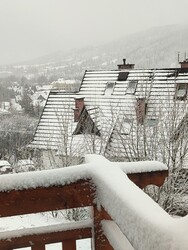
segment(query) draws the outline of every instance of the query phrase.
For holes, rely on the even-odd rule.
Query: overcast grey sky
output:
[[[67,50],[73,48],[82,47],[90,45],[96,45],[110,41],[130,33],[134,33],[155,26],[183,23],[188,23],[188,17],[187,13],[188,7],[188,0],[110,0],[0,0],[0,64],[9,63],[30,59],[60,50]]]

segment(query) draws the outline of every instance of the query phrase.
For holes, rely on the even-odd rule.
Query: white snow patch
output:
[[[113,249],[120,250],[134,250],[134,248],[133,248],[128,240],[118,227],[113,221],[108,221],[104,220],[103,219],[102,224],[103,231],[109,242],[113,248]],[[120,243],[121,241],[121,245]]]
[[[34,222],[34,224],[32,224],[26,227],[22,225],[18,222],[18,224],[16,224],[20,226],[20,228],[14,229],[14,230],[6,228],[6,232],[2,229],[1,228],[0,235],[0,239],[9,239],[23,236],[30,235],[39,235],[45,233],[58,232],[63,231],[67,231],[75,229],[86,228],[91,228],[93,224],[93,221],[91,220],[85,220],[74,222],[64,223],[66,222],[60,223],[52,219],[49,221],[44,223],[44,218],[42,222],[42,217],[39,217],[39,220]],[[32,217],[29,215],[25,217],[25,221],[27,219],[29,219]],[[19,221],[20,218],[18,217],[17,221]],[[14,223],[16,223],[12,221],[12,225]],[[36,226],[39,225],[41,226]]]
[[[141,173],[146,172],[161,171],[168,170],[168,167],[164,164],[160,162],[156,161],[140,161],[138,162],[118,162],[116,163],[118,167],[120,167],[126,174],[131,173]]]
[[[69,184],[76,181],[81,179],[83,180],[88,178],[89,177],[88,168],[86,165],[80,165],[78,166],[71,166],[73,167],[55,169],[32,172],[29,172],[23,173],[8,175],[4,175],[0,176],[0,191],[19,190],[33,188],[41,187],[45,187],[61,185]]]
[[[85,161],[89,162],[92,157],[93,167],[91,170],[92,174],[91,175],[96,187],[96,204],[103,206],[126,237],[136,250],[162,250],[166,249],[175,250],[187,250],[188,242],[187,234],[183,231],[188,227],[188,219],[184,218],[181,222],[177,223],[178,220],[173,218],[168,214],[146,194],[141,190],[132,182],[128,178],[121,169],[117,167],[118,163],[107,162],[107,160],[103,159],[99,156],[96,157],[92,156],[87,156]],[[184,228],[182,233],[179,228]]]

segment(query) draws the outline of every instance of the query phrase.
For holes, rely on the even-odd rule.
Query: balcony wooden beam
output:
[[[146,187],[148,185],[155,185],[161,187],[164,182],[166,177],[168,177],[168,170],[164,170],[162,171],[155,171],[151,172],[137,173],[127,174],[128,178],[132,181],[139,187],[142,189]]]
[[[14,190],[7,192],[0,192],[0,217],[11,216],[24,214],[41,212],[64,209],[80,207],[88,206],[93,205],[94,185],[91,185],[91,180],[81,180],[74,183],[63,186],[47,187],[48,188],[40,187],[36,189]],[[139,173],[128,174],[129,179],[141,188],[143,188],[151,184],[159,186],[163,184],[165,179],[168,175],[168,171],[157,171],[153,172]]]
[[[73,208],[80,207],[89,206],[93,204],[93,194],[94,190],[92,190],[93,185],[90,185],[90,180],[81,180],[71,184],[63,186],[43,187],[38,187],[37,189],[15,190],[7,192],[0,192],[0,215],[1,217],[18,215],[56,210]]]
[[[76,239],[92,238],[92,229],[90,228],[83,228],[81,229],[70,230],[59,232],[54,232],[35,235],[30,235],[13,238],[5,240],[0,240],[0,249],[3,250],[11,250],[16,248],[29,247],[30,247],[35,250],[44,249],[45,249],[45,244],[57,243],[58,242],[63,242],[65,241],[66,246],[70,245],[73,247],[75,243]],[[72,250],[71,248],[68,250]]]
[[[92,247],[96,250],[114,250],[110,244],[108,240],[104,234],[102,228],[101,221],[104,219],[111,219],[111,218],[106,211],[102,207],[100,211],[96,208],[98,207],[96,206],[93,207],[94,219],[94,229],[93,227],[94,233],[94,247]]]
[[[76,250],[76,240],[66,240],[64,241],[63,242],[63,250]]]

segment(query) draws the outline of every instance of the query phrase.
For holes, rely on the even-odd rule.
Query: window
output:
[[[115,82],[107,82],[106,88],[105,91],[105,95],[111,95],[113,93],[114,85],[115,87]]]
[[[118,76],[118,81],[126,81],[128,77],[129,73],[130,72],[120,72]]]
[[[177,100],[185,100],[187,96],[187,91],[188,85],[184,83],[181,83],[177,85],[175,96]]]
[[[131,131],[133,123],[133,119],[132,119],[125,117],[124,118],[123,117],[121,121],[121,119],[119,120],[118,118],[117,122],[116,126],[117,126],[116,128],[118,132],[119,135],[129,135]]]
[[[149,80],[152,81],[154,79],[155,73],[153,72],[151,72],[149,76]]]
[[[122,123],[121,126],[121,135],[129,135],[132,127],[132,119],[125,118]]]
[[[167,74],[167,78],[176,77],[177,77],[178,73],[179,72],[174,71],[173,73],[169,73]]]
[[[147,121],[147,125],[150,127],[154,127],[158,124],[158,120],[153,118],[152,119],[148,119]]]
[[[134,94],[135,93],[138,81],[139,80],[133,80],[129,81],[126,93],[129,94]]]

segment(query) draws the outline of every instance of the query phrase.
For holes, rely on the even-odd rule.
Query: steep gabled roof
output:
[[[50,93],[43,111],[35,133],[34,139],[31,144],[31,146],[39,148],[48,149],[48,148],[53,149],[57,149],[62,142],[63,136],[65,134],[71,134],[74,130],[76,125],[74,123],[74,116],[73,112],[74,104],[74,94],[66,94],[60,91],[52,90]]]

